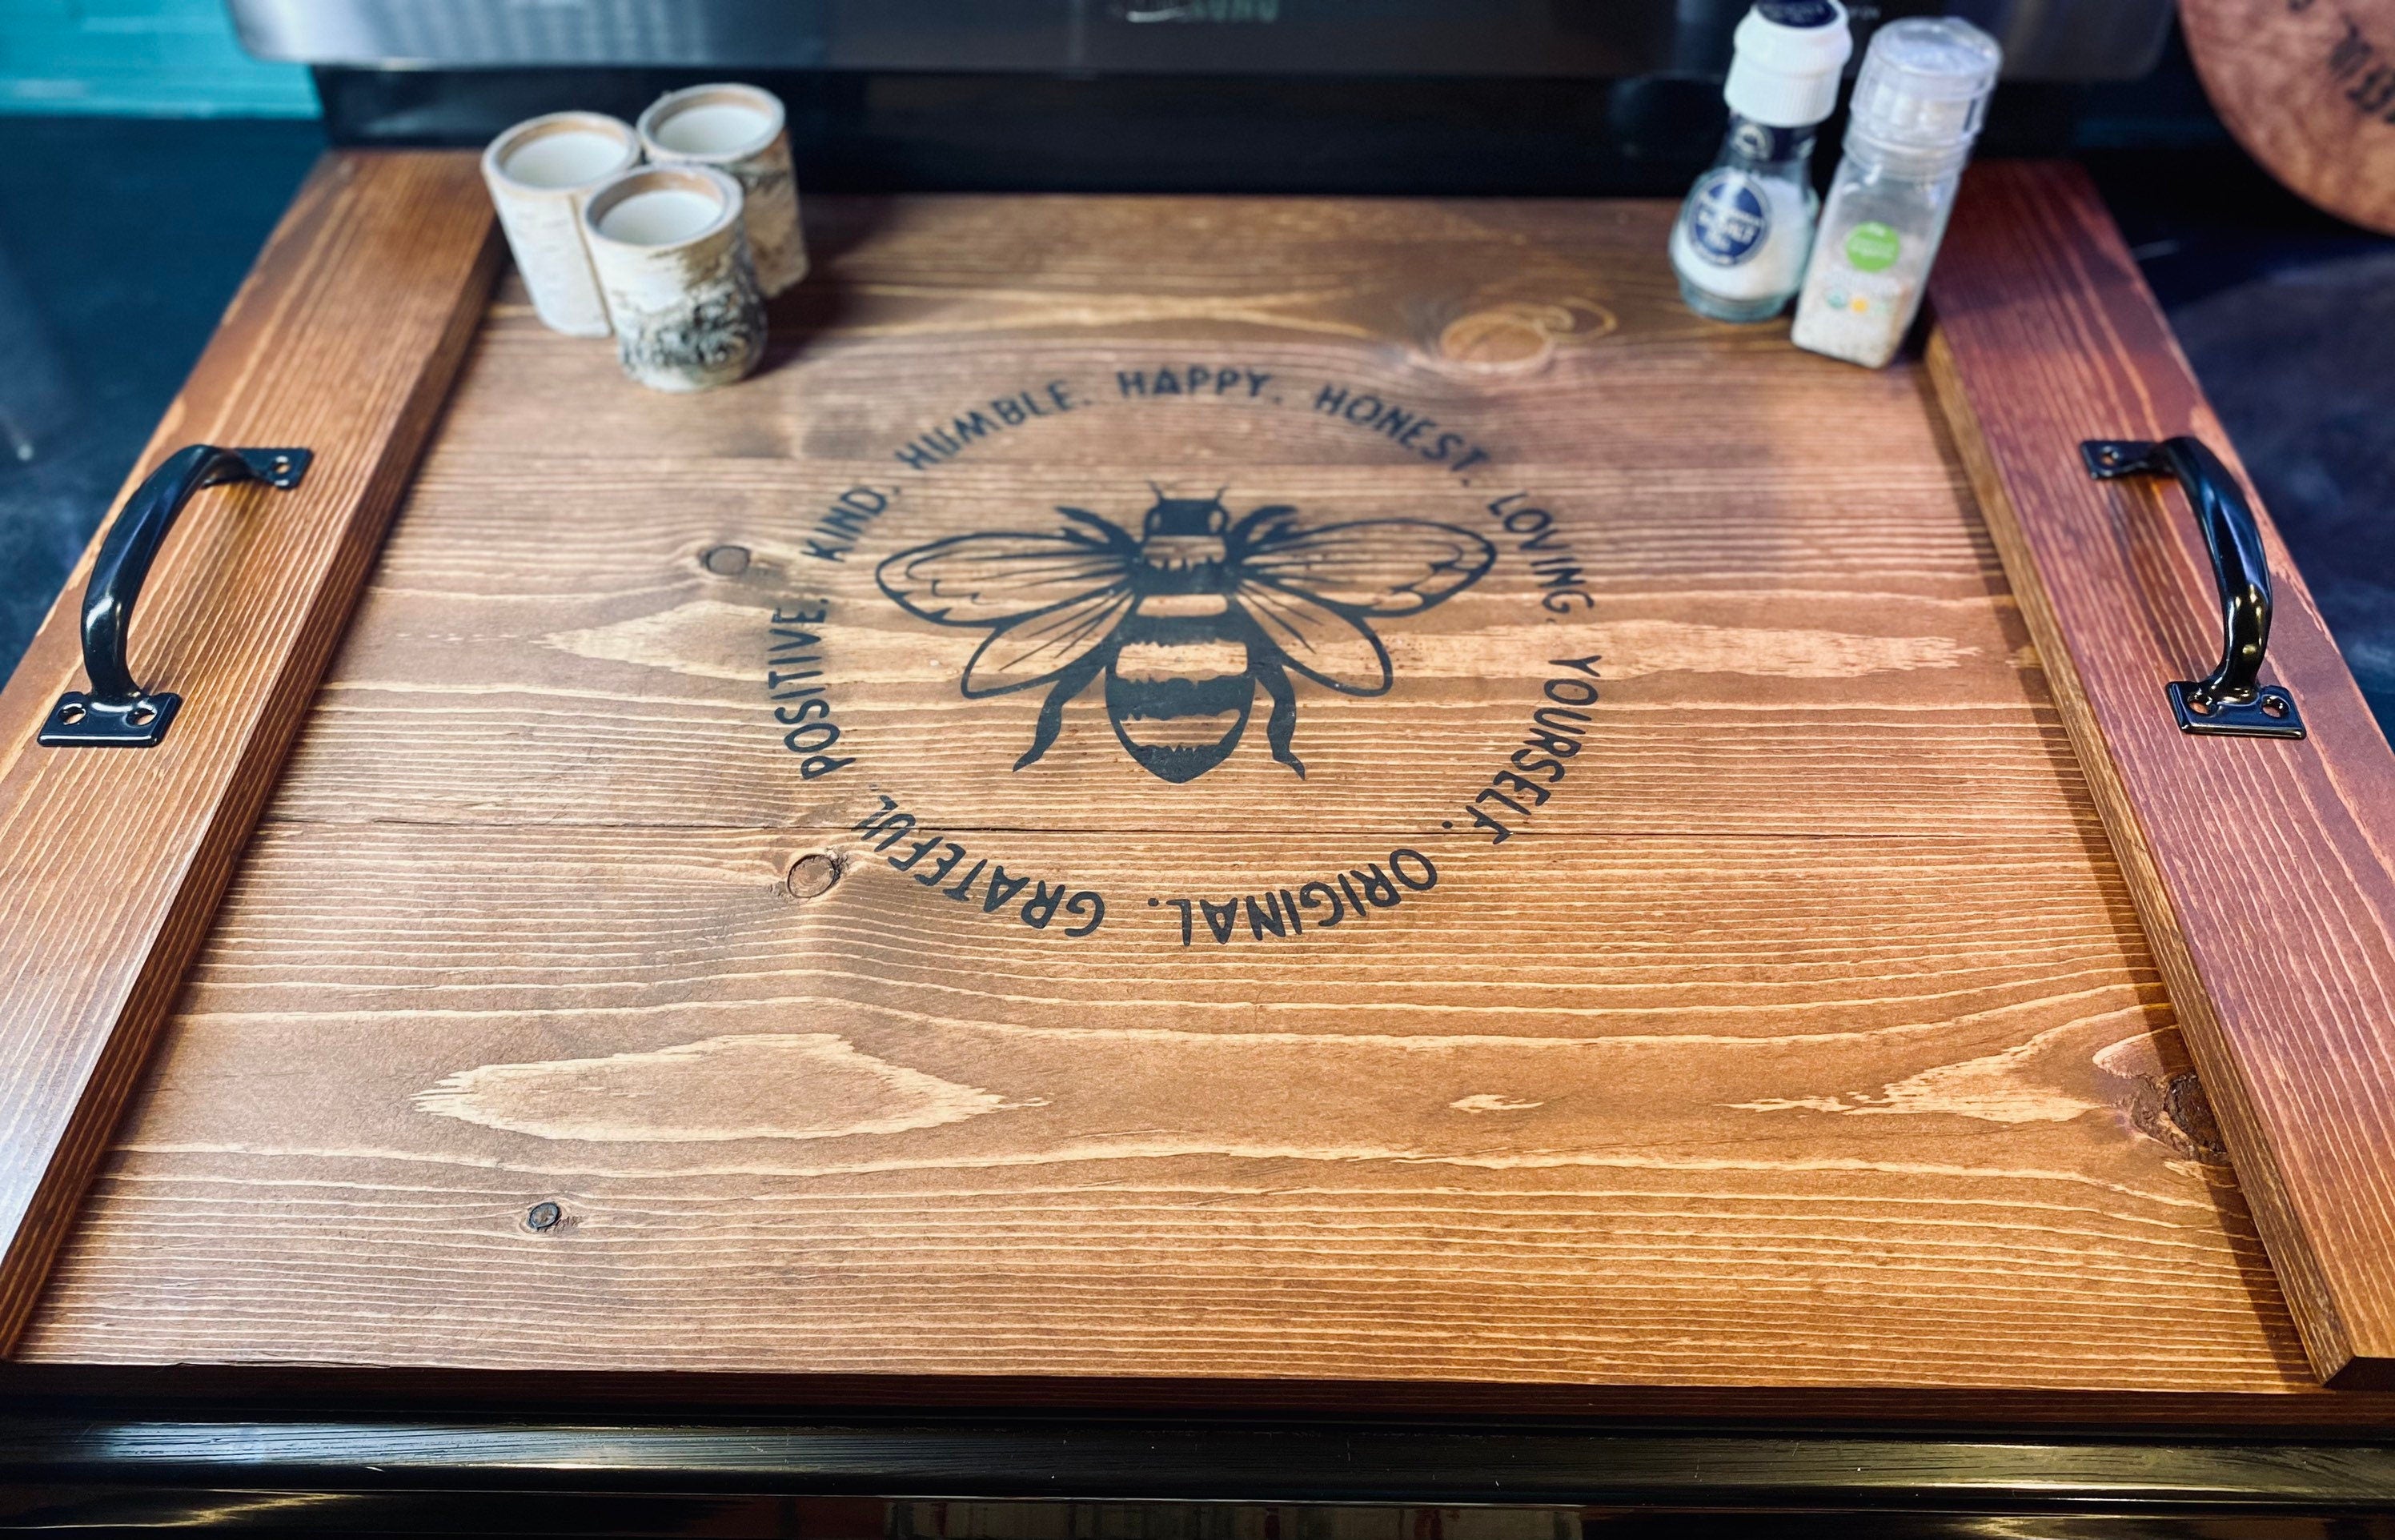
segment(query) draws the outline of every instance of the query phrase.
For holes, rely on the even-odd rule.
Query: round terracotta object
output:
[[[2211,100],[2238,141],[2284,185],[2328,212],[2375,231],[2395,234],[2395,0],[2180,0],[2181,18],[2193,60]]]

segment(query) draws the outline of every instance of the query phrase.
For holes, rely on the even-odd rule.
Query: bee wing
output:
[[[877,579],[888,597],[921,618],[947,626],[995,626],[1119,588],[1128,572],[1128,551],[1124,544],[1101,542],[1075,534],[988,533],[953,537],[893,554],[877,568]]]
[[[1386,648],[1369,627],[1343,611],[1293,589],[1249,578],[1238,583],[1232,595],[1292,667],[1317,682],[1349,695],[1372,696],[1387,692],[1393,680]]]
[[[1269,524],[1256,543],[1233,558],[1244,571],[1354,611],[1375,615],[1408,615],[1427,609],[1475,582],[1489,570],[1497,554],[1491,543],[1468,530],[1432,522],[1389,520],[1359,522],[1309,528],[1281,522]]]
[[[1133,599],[1127,584],[1118,584],[1021,618],[1002,623],[984,641],[965,668],[961,693],[970,697],[999,695],[1045,682],[1079,660],[1105,641],[1129,614]]]

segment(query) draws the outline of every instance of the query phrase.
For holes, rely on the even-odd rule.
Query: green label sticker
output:
[[[1877,272],[1895,263],[1900,249],[1900,238],[1891,227],[1879,221],[1867,221],[1853,227],[1845,241],[1845,252],[1848,262],[1859,272]]]

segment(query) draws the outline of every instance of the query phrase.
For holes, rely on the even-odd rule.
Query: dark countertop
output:
[[[0,116],[0,670],[12,669],[324,140],[314,122],[287,120],[212,121]]]
[[[312,122],[0,117],[0,669],[13,666],[323,141]],[[2395,242],[2339,225],[2285,195],[2232,149],[2092,154],[2089,163],[2384,726],[2395,726]]]

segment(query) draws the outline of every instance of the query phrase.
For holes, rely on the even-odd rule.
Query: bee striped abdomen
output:
[[[1168,782],[1187,782],[1223,762],[1235,750],[1250,710],[1254,690],[1247,644],[1234,631],[1227,606],[1215,595],[1158,595],[1145,600],[1118,630],[1105,687],[1108,714],[1124,747],[1143,767]],[[1211,614],[1201,602],[1213,597]]]

